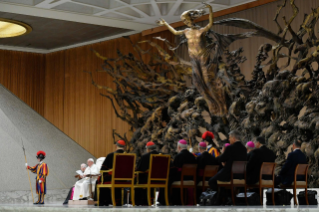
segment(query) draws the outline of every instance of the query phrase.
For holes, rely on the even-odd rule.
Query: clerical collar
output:
[[[293,151],[300,150],[300,148],[295,148],[295,150]]]

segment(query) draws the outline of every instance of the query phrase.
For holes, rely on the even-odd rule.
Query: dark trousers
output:
[[[147,189],[142,188],[138,188],[136,189],[135,190],[135,203],[137,206],[142,205],[146,206],[147,204],[148,206],[147,195]],[[146,184],[148,180],[148,174],[139,174],[139,179],[138,184]],[[151,200],[153,203],[154,193],[154,189],[151,189]],[[135,181],[135,184],[137,184],[137,181]]]
[[[209,179],[209,184],[210,188],[214,191],[218,191],[218,188],[217,181],[221,181],[226,182],[230,181],[230,174],[227,174],[222,168],[215,176]]]
[[[102,206],[107,206],[111,204],[113,205],[112,200],[111,193],[111,189],[107,188],[100,188],[99,205]],[[121,188],[117,188],[116,190],[115,188],[115,193],[116,205],[118,206],[122,205],[122,195]],[[101,183],[97,180],[95,185],[94,200],[97,201],[97,184]],[[104,182],[109,182],[113,179],[112,178],[111,176],[104,176]],[[125,194],[124,197],[125,199]]]
[[[171,205],[181,205],[181,202],[180,189],[172,189],[172,195],[170,192],[172,183],[176,181],[181,181],[181,172],[176,169],[177,168],[172,168],[170,171],[169,177],[168,188],[168,192],[169,200]],[[166,205],[164,189],[160,189],[160,191],[158,201],[159,201],[161,205]],[[184,180],[193,180],[192,177],[185,177]]]
[[[171,186],[174,181],[180,181],[181,177],[181,172],[176,169],[178,168],[171,168],[170,171],[169,176],[168,189],[168,193],[170,204],[175,205],[179,205],[176,203],[180,202],[180,197],[179,192],[181,192],[178,189],[173,189],[173,195],[170,194],[170,190]],[[159,194],[158,201],[159,201],[161,205],[166,205],[164,189],[162,188],[161,187]]]

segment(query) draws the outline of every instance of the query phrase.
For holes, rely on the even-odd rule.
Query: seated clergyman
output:
[[[73,199],[74,190],[74,186],[73,185],[70,189],[70,190],[67,197],[64,202],[63,204],[68,204],[68,201]],[[84,174],[86,167],[87,169],[87,165],[84,163],[82,163],[81,166],[81,170]],[[78,178],[79,181],[82,177],[81,175],[77,175],[74,177]]]
[[[88,166],[85,170],[85,171],[81,177],[82,177],[82,179],[76,182],[74,191],[73,200],[76,200],[88,198],[88,200],[91,196],[91,191],[94,192],[95,184],[99,171],[98,167],[94,164],[94,161],[91,157],[87,162]],[[89,186],[91,186],[92,190],[91,190]]]
[[[101,170],[102,171],[112,170],[113,168],[114,154],[121,154],[125,153],[125,146],[126,144],[124,140],[120,140],[115,143],[116,148],[116,151],[108,154],[105,159],[102,165]],[[109,206],[110,204],[114,204],[112,203],[111,194],[111,190],[108,188],[101,188],[99,194],[99,205],[102,206]],[[120,205],[122,198],[121,192],[121,188],[116,188],[115,191],[116,205]],[[110,183],[112,179],[112,174],[110,173],[103,173],[103,183]],[[101,183],[101,181],[102,175],[97,181],[95,186]],[[97,192],[95,192],[94,195],[94,200],[97,201]]]

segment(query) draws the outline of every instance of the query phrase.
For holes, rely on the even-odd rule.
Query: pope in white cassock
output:
[[[85,170],[85,171],[81,177],[82,177],[82,179],[76,182],[74,191],[73,200],[78,200],[83,198],[87,198],[89,199],[91,195],[90,193],[90,189],[89,187],[91,183],[92,185],[92,192],[94,192],[95,185],[96,179],[97,181],[97,176],[90,179],[91,178],[86,176],[91,175],[96,175],[100,174],[100,172],[98,166],[94,164],[94,161],[91,157],[87,162],[88,166]]]

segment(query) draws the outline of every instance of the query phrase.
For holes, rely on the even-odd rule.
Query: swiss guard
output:
[[[38,195],[38,201],[33,204],[44,204],[44,197],[46,193],[46,177],[48,176],[49,172],[49,170],[47,164],[43,162],[44,159],[46,155],[47,154],[43,151],[38,151],[37,154],[38,164],[32,167],[28,166],[27,162],[26,165],[26,167],[32,172],[37,174],[36,181],[36,192]]]
[[[210,131],[206,131],[206,132],[202,134],[202,138],[205,143],[206,141],[207,147],[207,152],[212,155],[212,156],[216,158],[216,157],[220,156],[218,155],[220,154],[218,150],[215,146],[213,140],[214,138],[214,134],[211,132]]]

